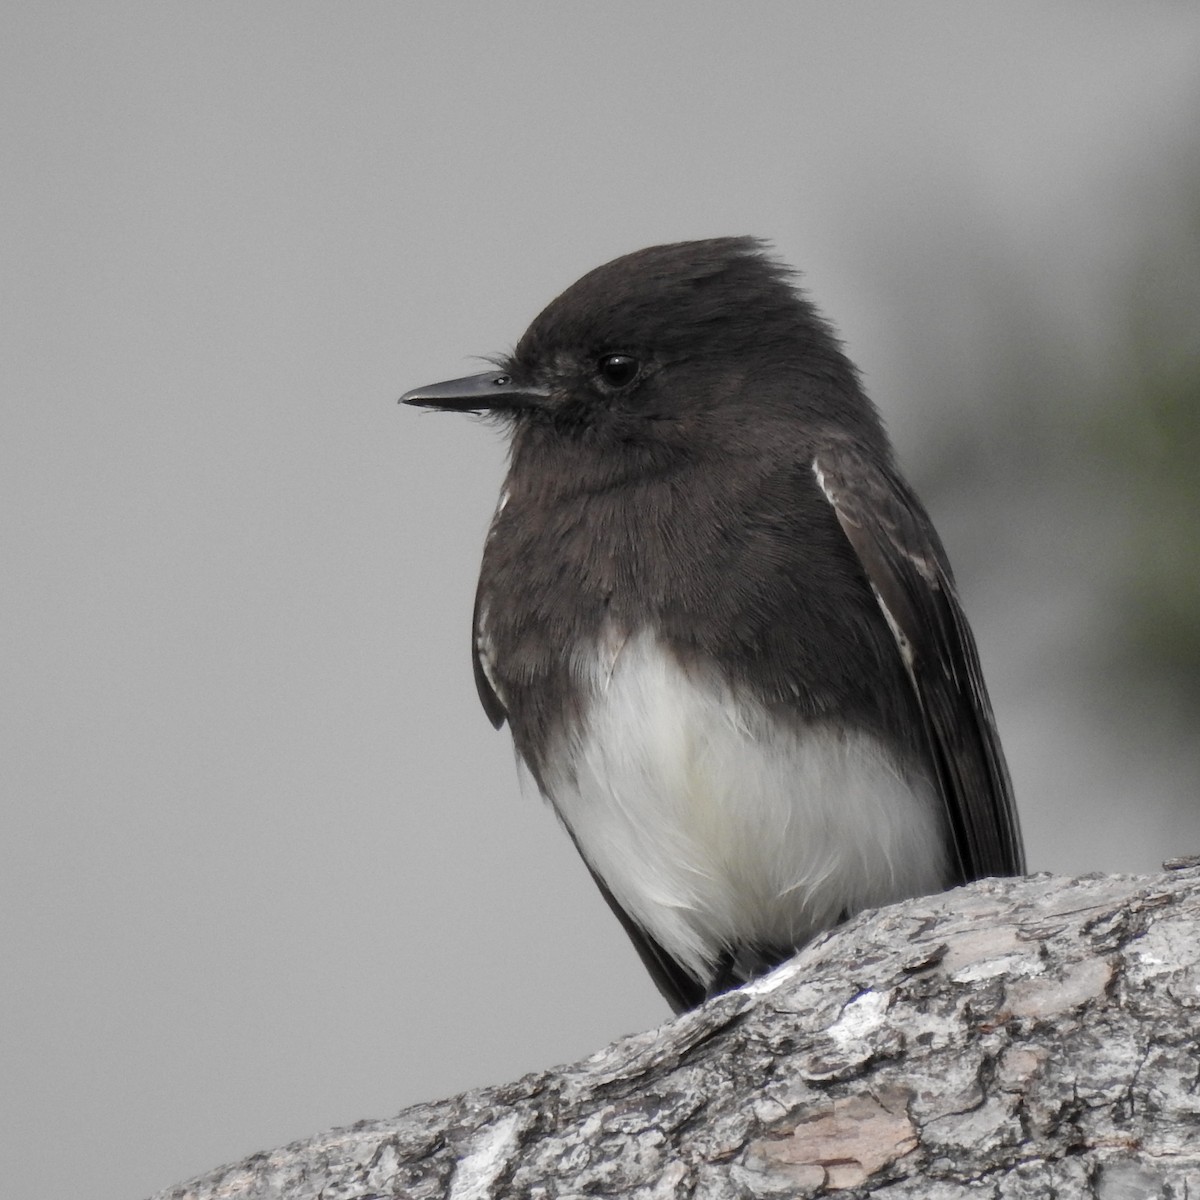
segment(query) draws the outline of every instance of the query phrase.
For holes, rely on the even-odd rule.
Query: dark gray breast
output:
[[[647,472],[645,464],[614,480],[563,461],[559,446],[553,472],[526,470],[517,456],[485,548],[477,613],[483,619],[488,671],[500,695],[518,750],[535,774],[564,723],[581,719],[584,697],[578,668],[604,632],[654,632],[685,667],[698,661],[717,662],[781,719],[803,722],[837,713],[846,723],[922,752],[911,740],[919,722],[897,647],[864,574],[802,454],[771,464],[732,457],[696,458]]]

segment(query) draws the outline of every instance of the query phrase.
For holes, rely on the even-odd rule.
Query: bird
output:
[[[509,434],[509,466],[484,547],[472,629],[474,676],[482,706],[495,728],[508,724],[518,757],[556,813],[663,997],[678,1014],[765,974],[817,936],[862,911],[985,877],[1024,873],[1024,855],[1012,788],[977,652],[944,548],[923,506],[900,472],[884,426],[837,334],[766,241],[749,236],[652,245],[585,273],[547,306],[491,371],[407,391],[402,404],[497,419]]]

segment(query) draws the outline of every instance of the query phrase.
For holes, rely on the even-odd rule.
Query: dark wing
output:
[[[659,990],[675,1012],[680,1013],[697,1006],[706,997],[704,988],[635,923],[617,902],[600,876],[587,862],[569,827],[568,832],[608,905],[625,930]],[[487,602],[479,588],[476,594],[473,621],[473,662],[475,682],[482,705],[494,727],[499,728],[507,718],[507,708],[501,697],[491,658],[492,651],[487,628]]]
[[[587,861],[569,828],[563,825],[610,908],[624,929],[658,989],[677,1014],[698,1006],[706,996],[704,987],[654,941],[619,905],[602,879]],[[483,707],[494,727],[499,728],[507,720],[507,706],[501,697],[491,657],[492,649],[487,627],[487,602],[481,589],[477,589],[473,619],[473,663],[476,686]]]
[[[601,877],[584,858],[584,862],[610,908],[627,934],[656,987],[675,1013],[680,1014],[700,1005],[708,994],[703,986],[634,921],[615,899]]]
[[[1012,790],[972,635],[960,605],[945,552],[921,503],[892,467],[876,465],[850,444],[831,441],[820,448],[811,466],[869,580],[896,640],[919,704],[947,820],[954,841],[960,880],[1024,873],[1024,855]]]
[[[490,661],[491,648],[486,626],[486,606],[481,585],[476,592],[472,624],[473,664],[474,678],[481,703],[494,728],[499,729],[507,718],[507,708],[499,695]]]

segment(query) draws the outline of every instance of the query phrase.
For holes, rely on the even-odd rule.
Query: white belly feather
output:
[[[572,744],[547,755],[546,790],[586,857],[621,905],[666,951],[707,984],[717,960],[729,948],[796,946],[850,912],[943,888],[946,870],[935,790],[927,778],[906,773],[874,737],[821,725],[798,731],[781,728],[752,698],[734,692],[712,672],[687,672],[649,635],[644,633],[602,646],[576,667],[591,695],[582,728],[572,734]]]

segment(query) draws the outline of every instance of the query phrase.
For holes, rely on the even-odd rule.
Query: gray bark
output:
[[[584,1062],[313,1137],[162,1192],[155,1200],[450,1198],[622,1196],[647,1200],[828,1195],[920,1200],[1038,1197],[1200,1200],[1200,864],[1193,859],[1160,876],[993,880],[870,913],[821,938],[767,978],[653,1031],[619,1041]]]

